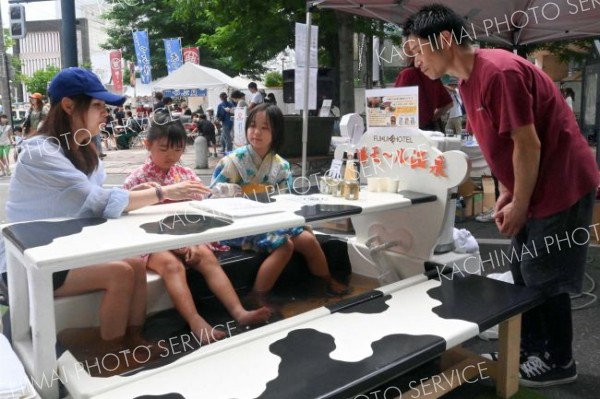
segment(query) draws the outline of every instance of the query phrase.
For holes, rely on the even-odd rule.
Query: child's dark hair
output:
[[[151,143],[166,137],[167,139],[167,146],[170,148],[185,147],[187,136],[186,130],[180,120],[173,120],[163,124],[153,124],[148,130],[146,140]]]
[[[268,103],[262,103],[253,108],[247,118],[245,126],[246,136],[247,137],[249,127],[253,123],[256,118],[256,114],[260,112],[266,112],[267,121],[271,130],[272,140],[270,151],[277,152],[282,148],[284,141],[284,119],[281,109],[275,105]]]

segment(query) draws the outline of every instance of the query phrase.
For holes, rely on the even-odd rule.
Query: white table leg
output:
[[[22,256],[16,256],[13,251],[16,251],[9,242],[5,239],[7,262],[7,270],[10,312],[10,316],[12,339],[13,345],[16,343],[21,343],[25,341],[30,341],[29,332],[29,298],[26,269],[22,261]]]
[[[54,399],[58,399],[59,395],[59,388],[58,373],[56,369],[57,362],[55,349],[56,339],[56,335],[52,273],[33,268],[28,270],[28,277],[32,317],[31,321],[33,346],[34,365],[32,375],[37,383],[36,388],[40,389],[42,398]]]

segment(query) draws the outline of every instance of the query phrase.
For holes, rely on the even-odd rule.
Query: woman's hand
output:
[[[203,198],[211,193],[211,190],[207,187],[200,181],[185,181],[183,182],[162,187],[165,199],[175,200],[179,200],[194,199],[198,200]]]

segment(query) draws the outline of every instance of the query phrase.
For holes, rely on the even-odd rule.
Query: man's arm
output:
[[[515,181],[512,196],[512,200],[504,206],[497,206],[496,221],[498,225],[500,232],[509,236],[513,236],[517,234],[524,225],[527,219],[531,196],[537,182],[539,171],[541,148],[541,144],[534,126],[535,125],[531,124],[514,129],[511,133],[511,137],[513,141],[513,147],[512,161]]]

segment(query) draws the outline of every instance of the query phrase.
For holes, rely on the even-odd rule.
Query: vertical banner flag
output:
[[[247,107],[236,107],[234,111],[234,133],[233,144],[234,148],[238,148],[246,145],[247,141],[245,131],[245,126],[247,115]]]
[[[178,37],[173,39],[163,39],[165,50],[166,59],[168,74],[170,74],[179,68],[182,64],[182,53],[180,40]]]
[[[148,34],[146,31],[133,31],[133,37],[138,69],[140,70],[141,83],[146,84],[150,84],[152,80],[151,72],[149,43]]]
[[[308,109],[313,110],[317,109],[317,86],[318,64],[317,58],[318,40],[318,27],[311,24],[311,34],[310,43],[307,43],[308,31],[306,24],[295,23],[295,50],[296,59],[294,96],[295,100],[295,110],[302,110],[304,105],[304,100],[305,68],[309,68],[308,97]],[[309,65],[305,65],[306,62],[305,57],[308,46],[309,54]]]
[[[113,85],[113,92],[120,94],[123,92],[123,85],[122,62],[122,55],[120,50],[114,50],[109,53],[110,62],[111,74]]]
[[[199,65],[200,63],[199,49],[196,47],[185,47],[187,48],[183,48],[183,59],[184,63],[189,62],[189,63],[193,63]]]

